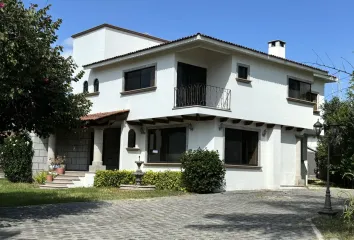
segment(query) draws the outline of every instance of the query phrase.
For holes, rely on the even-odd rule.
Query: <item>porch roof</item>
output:
[[[128,113],[129,113],[130,110],[123,109],[123,110],[114,111],[108,112],[102,112],[91,114],[89,114],[80,118],[83,121],[99,120],[104,118],[113,116],[118,115],[122,115]]]

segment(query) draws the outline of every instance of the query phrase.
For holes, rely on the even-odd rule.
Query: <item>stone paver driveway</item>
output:
[[[91,203],[74,203],[13,208],[0,208],[0,239],[137,239],[317,239],[308,219],[317,215],[317,211],[323,206],[324,194],[324,189],[318,190],[304,190],[272,191],[261,191],[253,192],[245,191],[206,195],[189,195],[176,197]],[[342,201],[338,199],[334,199],[332,204],[339,208]],[[334,192],[334,196],[338,195]]]

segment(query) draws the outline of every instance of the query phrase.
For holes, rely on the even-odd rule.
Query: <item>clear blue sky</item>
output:
[[[354,65],[354,33],[353,29],[354,19],[354,0],[216,0],[180,0],[176,1],[166,0],[23,0],[27,3],[37,3],[41,6],[47,3],[52,4],[51,14],[56,18],[63,18],[63,23],[58,33],[60,38],[58,42],[62,43],[73,34],[104,23],[108,23],[170,40],[179,38],[199,32],[218,38],[267,52],[267,41],[275,39],[280,39],[287,42],[286,58],[305,63],[314,63],[317,59],[316,52],[326,64],[332,64],[326,55],[330,57],[336,67],[342,67],[342,61],[348,71],[351,67],[341,59],[343,57]],[[347,87],[348,77],[342,75],[343,88]],[[327,99],[332,90],[329,85],[326,89]]]

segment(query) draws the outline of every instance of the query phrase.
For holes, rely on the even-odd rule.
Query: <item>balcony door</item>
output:
[[[206,88],[207,70],[208,69],[179,62],[178,61],[177,76],[176,101],[177,107],[185,106],[200,105],[206,106]]]

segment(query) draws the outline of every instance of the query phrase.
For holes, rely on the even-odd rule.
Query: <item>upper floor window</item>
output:
[[[99,80],[96,78],[94,81],[94,92],[99,92]]]
[[[238,64],[238,78],[244,79],[248,79],[249,71],[249,67],[245,65]]]
[[[83,86],[83,93],[88,93],[88,81],[84,81]]]
[[[291,78],[289,78],[289,97],[292,98],[308,101],[312,102],[311,84],[306,82],[299,81]]]
[[[318,94],[316,93],[311,93],[311,99],[313,103],[315,103],[314,107],[313,111],[314,109],[314,112],[319,111],[318,100]]]
[[[155,66],[151,66],[153,67],[149,67],[137,70],[126,72],[125,71],[124,78],[125,82],[124,83],[124,90],[127,91],[145,88],[149,87],[153,87],[155,84]]]

